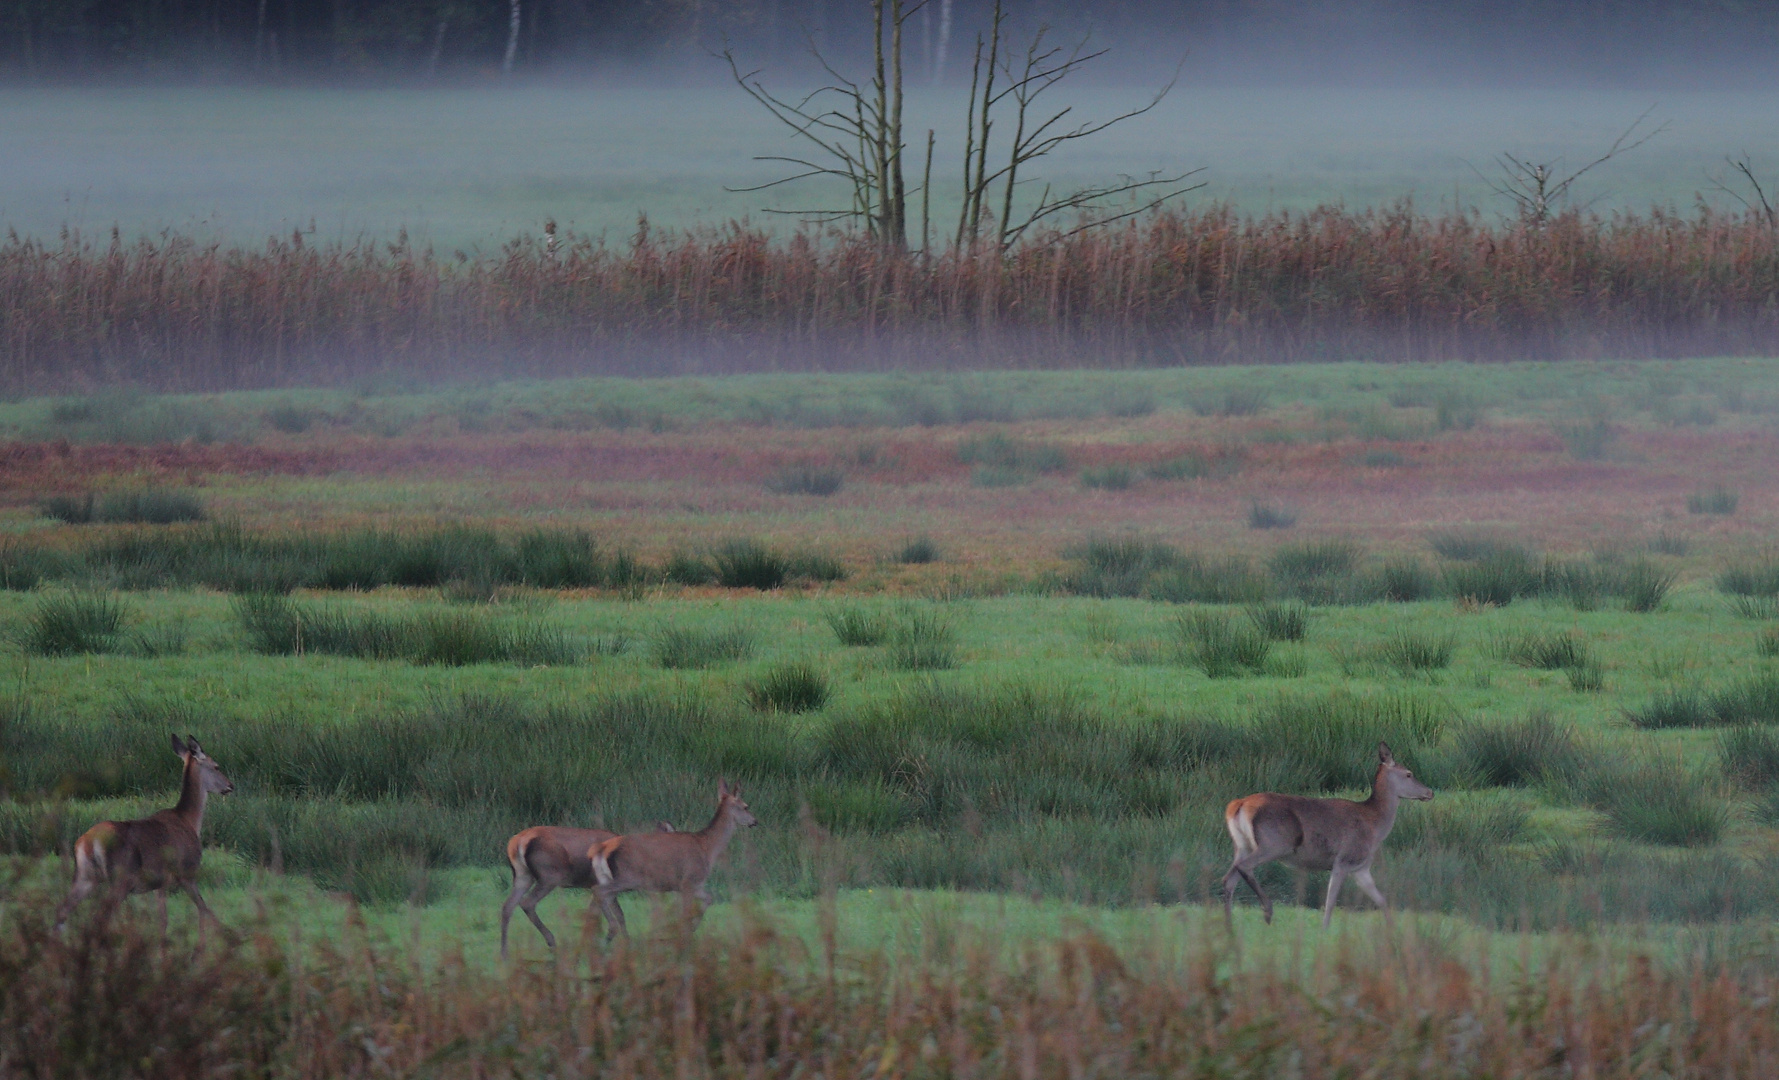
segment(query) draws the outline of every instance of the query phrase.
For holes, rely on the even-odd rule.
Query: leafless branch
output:
[[[1723,175],[1711,177],[1714,188],[1736,200],[1750,215],[1770,228],[1779,228],[1779,206],[1775,206],[1756,174],[1750,156],[1746,152],[1739,158],[1725,157],[1726,163],[1740,176],[1749,189],[1748,196],[1730,186]]]
[[[1653,104],[1619,135],[1602,155],[1566,175],[1560,175],[1561,158],[1547,162],[1534,162],[1505,152],[1495,159],[1501,175],[1497,178],[1486,176],[1472,164],[1471,168],[1495,194],[1513,201],[1522,220],[1539,226],[1546,223],[1566,199],[1573,184],[1589,171],[1621,154],[1641,146],[1666,130],[1670,123],[1664,122],[1638,137],[1633,138],[1656,108]]]

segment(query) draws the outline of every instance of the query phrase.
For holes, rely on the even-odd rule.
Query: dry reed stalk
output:
[[[642,373],[893,366],[1066,366],[1356,357],[1400,360],[1712,355],[1779,352],[1779,233],[1753,217],[1712,214],[1566,215],[1540,227],[1490,223],[1472,215],[1422,216],[1406,203],[1379,210],[1322,209],[1245,218],[1226,206],[1162,212],[1114,229],[1035,238],[1002,257],[954,250],[930,259],[891,253],[858,237],[797,235],[783,241],[741,225],[658,236],[643,228],[624,250],[570,237],[552,256],[538,239],[515,240],[489,260],[446,260],[406,242],[308,245],[298,235],[254,249],[202,245],[180,235],[100,245],[70,233],[58,246],[14,238],[0,245],[0,389],[68,389],[122,380],[158,389],[211,389],[323,381],[375,372]]]

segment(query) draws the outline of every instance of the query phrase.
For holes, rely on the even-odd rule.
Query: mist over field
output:
[[[10,149],[0,160],[0,227],[52,239],[64,225],[98,236],[117,224],[127,234],[168,228],[247,244],[314,225],[318,239],[394,238],[399,229],[441,248],[491,250],[517,233],[539,233],[547,217],[581,233],[623,241],[643,212],[658,226],[720,224],[740,216],[788,233],[796,220],[761,215],[761,209],[830,204],[838,188],[816,183],[753,195],[727,191],[784,175],[784,168],[752,159],[795,150],[781,128],[731,84],[707,77],[690,85],[603,83],[421,88],[0,88],[0,125]],[[1575,201],[1603,212],[1670,204],[1689,209],[1696,192],[1725,205],[1709,178],[1726,172],[1723,156],[1747,151],[1769,172],[1779,165],[1779,90],[1675,92],[1591,89],[1218,87],[1187,83],[1149,114],[1056,156],[1040,173],[1063,189],[1118,175],[1205,168],[1188,206],[1227,200],[1246,212],[1337,203],[1359,209],[1413,196],[1423,210],[1477,207],[1494,216],[1512,209],[1487,189],[1497,152],[1584,165],[1645,110],[1671,127],[1655,140],[1588,176]],[[949,151],[935,161],[935,218],[955,219],[957,159],[966,88],[921,89],[908,102],[909,131],[937,129]],[[1060,90],[1084,114],[1103,117],[1147,100],[1153,83]],[[787,74],[770,83],[794,91],[800,83]]]

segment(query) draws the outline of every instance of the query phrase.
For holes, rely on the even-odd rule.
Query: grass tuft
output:
[[[1729,823],[1729,809],[1714,778],[1685,764],[1679,755],[1648,750],[1621,758],[1598,760],[1579,783],[1588,801],[1603,812],[1614,831],[1628,840],[1671,846],[1704,846],[1718,843]]]
[[[751,539],[737,539],[726,542],[713,553],[711,561],[714,571],[715,582],[725,588],[745,588],[766,591],[780,588],[790,575],[791,568],[787,559],[779,553]]]
[[[1456,636],[1452,634],[1439,635],[1424,633],[1412,628],[1400,628],[1378,646],[1377,655],[1382,662],[1404,673],[1412,673],[1444,669],[1450,666],[1456,647]]]
[[[1570,727],[1553,721],[1546,713],[1537,713],[1517,721],[1467,724],[1458,731],[1452,750],[1453,771],[1486,786],[1528,786],[1550,780],[1572,781],[1581,774],[1586,759]]]
[[[957,667],[960,662],[955,628],[937,611],[910,609],[903,612],[891,627],[889,635],[889,656],[894,667],[906,671],[947,670]]]
[[[894,556],[894,561],[906,565],[923,565],[939,561],[941,556],[938,546],[930,537],[922,536],[907,540]]]
[[[804,662],[778,664],[771,668],[758,680],[749,684],[747,690],[749,702],[756,710],[794,713],[803,713],[818,710],[826,704],[830,694],[828,677],[814,665]]]
[[[883,617],[856,607],[846,607],[827,611],[824,617],[841,645],[849,647],[867,647],[879,645],[889,637],[890,625]]]
[[[1084,469],[1080,475],[1080,481],[1084,488],[1113,491],[1123,491],[1130,488],[1135,478],[1135,474],[1131,467],[1121,464],[1110,464],[1102,466]]]
[[[1246,614],[1255,627],[1267,640],[1275,642],[1302,642],[1307,634],[1308,610],[1302,603],[1251,605],[1246,610]]]
[[[1298,514],[1295,509],[1283,504],[1255,501],[1250,504],[1247,521],[1250,528],[1260,530],[1283,529],[1293,527],[1297,522]]]
[[[835,495],[844,485],[844,473],[838,468],[807,465],[795,465],[781,468],[766,481],[766,489],[775,494],[804,495],[824,497]]]
[[[1688,512],[1694,514],[1723,515],[1733,515],[1739,507],[1739,494],[1722,485],[1715,485],[1709,488],[1701,489],[1688,495],[1686,504]]]
[[[1593,662],[1593,656],[1586,642],[1570,632],[1544,633],[1532,629],[1503,635],[1494,641],[1493,650],[1501,659],[1519,666],[1543,670],[1561,670],[1583,666]]]
[[[115,651],[132,609],[119,597],[99,592],[70,591],[43,595],[38,601],[28,618],[22,633],[21,645],[27,653],[49,657]]]
[[[673,627],[666,628],[656,635],[654,650],[657,665],[668,669],[698,669],[749,658],[755,650],[755,635],[750,628],[736,626],[721,630]]]
[[[1170,630],[1185,658],[1212,679],[1265,672],[1271,641],[1256,624],[1240,622],[1227,612],[1200,610],[1179,615],[1171,622]]]

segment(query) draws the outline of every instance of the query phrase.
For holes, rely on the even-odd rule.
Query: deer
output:
[[[1393,827],[1400,800],[1430,801],[1435,793],[1395,759],[1387,743],[1378,743],[1379,763],[1370,797],[1363,802],[1334,798],[1317,798],[1271,793],[1252,794],[1229,803],[1225,812],[1226,826],[1234,844],[1235,858],[1224,880],[1226,923],[1233,926],[1232,908],[1238,880],[1246,881],[1261,900],[1265,922],[1272,922],[1272,902],[1251,872],[1260,865],[1278,859],[1301,869],[1331,872],[1322,916],[1324,930],[1330,926],[1335,905],[1346,880],[1351,877],[1372,901],[1388,913],[1387,901],[1373,880],[1370,867],[1378,851]]]
[[[98,822],[78,838],[74,847],[76,871],[72,889],[59,907],[56,928],[60,934],[73,910],[102,884],[108,884],[115,898],[151,891],[157,893],[163,937],[167,929],[167,893],[176,886],[190,896],[199,914],[200,950],[204,945],[206,921],[220,922],[199,893],[196,881],[202,855],[201,830],[208,795],[232,793],[234,785],[192,735],[171,737],[173,751],[183,760],[181,795],[176,806],[140,819]]]
[[[713,899],[704,884],[737,828],[757,826],[758,822],[741,796],[740,790],[719,779],[717,807],[710,823],[696,833],[640,833],[623,835],[596,842],[587,851],[595,880],[593,900],[607,919],[607,943],[621,934],[628,936],[624,916],[616,898],[626,892],[678,893],[690,913],[690,924],[694,929]]]
[[[508,957],[508,926],[514,910],[522,910],[542,935],[548,948],[555,949],[557,939],[537,914],[537,905],[557,888],[591,888],[595,882],[588,852],[591,846],[619,835],[609,830],[551,826],[535,826],[524,830],[509,839],[506,850],[513,877],[512,889],[502,908],[500,924],[501,959]],[[670,822],[657,821],[655,827],[657,833],[671,833],[676,830]]]

